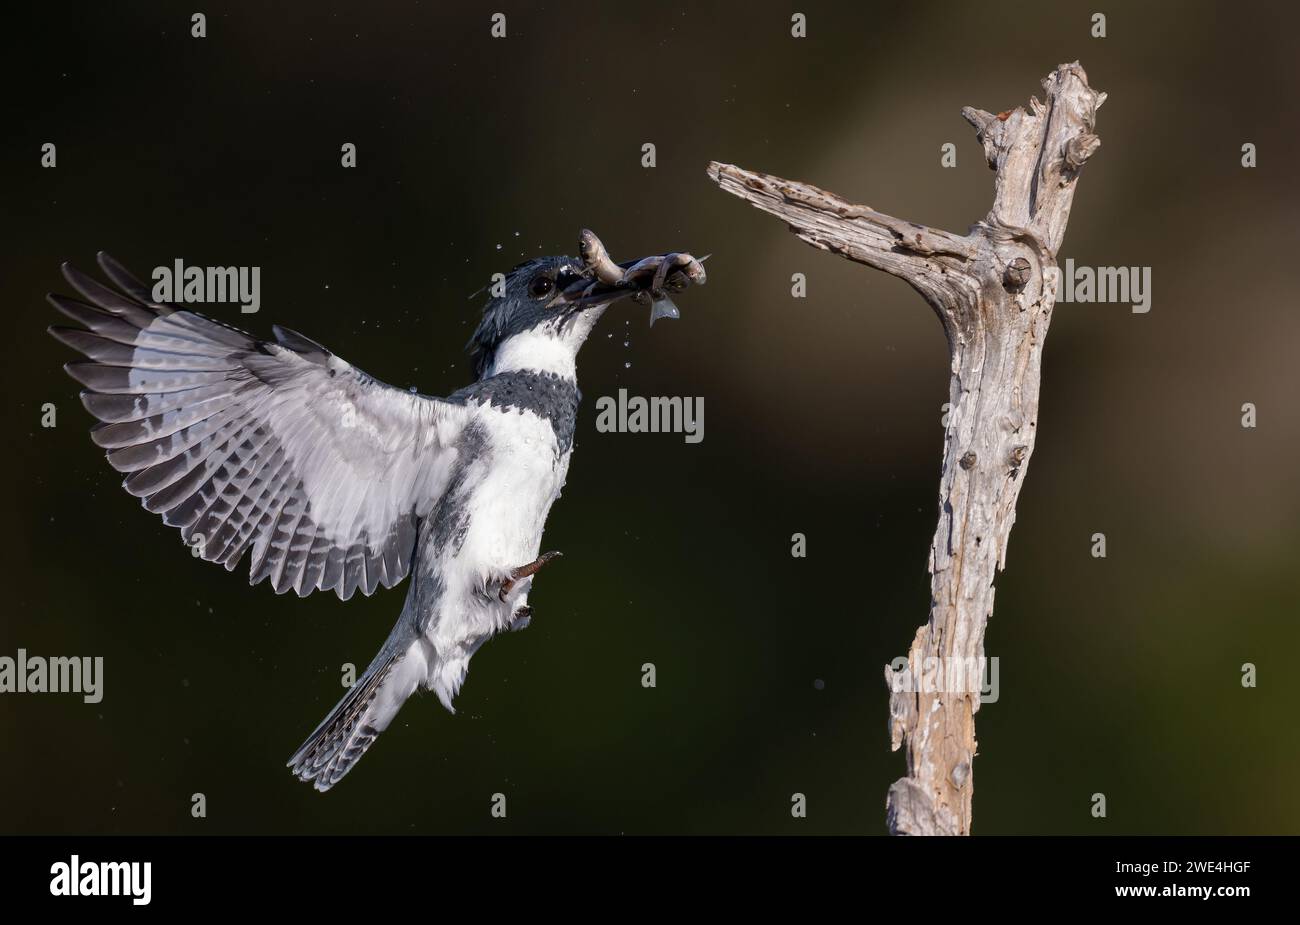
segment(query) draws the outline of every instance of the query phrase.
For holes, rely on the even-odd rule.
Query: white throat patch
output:
[[[567,379],[576,379],[576,355],[605,309],[586,310],[562,325],[549,323],[509,337],[498,346],[485,376],[520,370],[530,370],[553,373]]]

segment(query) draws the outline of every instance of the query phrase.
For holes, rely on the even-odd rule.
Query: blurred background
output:
[[[988,211],[993,181],[961,106],[998,111],[1023,104],[1057,63],[1079,59],[1108,99],[1097,120],[1103,145],[1083,174],[1061,256],[1083,265],[1152,266],[1152,311],[1140,316],[1124,305],[1061,304],[1047,346],[1038,438],[985,645],[1000,661],[1001,698],[978,713],[975,833],[1293,833],[1300,831],[1296,552],[1300,539],[1296,175],[1297,10],[1252,3],[1111,5],[1105,39],[1089,35],[1095,3],[865,4],[440,4],[205,4],[207,38],[190,38],[190,8],[161,3],[16,11],[3,176],[6,432],[7,576],[0,654],[104,656],[104,701],[91,705],[75,695],[0,695],[0,832],[289,832],[884,833],[884,795],[905,765],[889,748],[883,665],[905,652],[925,614],[949,365],[943,335],[929,307],[901,281],[813,249],[705,178],[710,159],[808,181],[897,216],[962,232]],[[535,585],[533,626],[482,648],[451,716],[428,694],[413,700],[345,782],[324,797],[292,779],[282,764],[341,694],[341,664],[366,665],[400,611],[406,586],[368,598],[282,597],[190,556],[177,533],[140,509],[86,435],[91,422],[61,366],[75,357],[45,334],[63,259],[89,271],[103,248],[143,276],[168,263],[261,266],[261,313],[211,305],[209,312],[265,337],[274,321],[304,332],[382,380],[443,395],[471,380],[463,351],[490,275],[536,254],[573,253],[582,226],[594,228],[618,259],[678,249],[711,254],[708,286],[681,297],[682,320],[649,327],[643,308],[612,309],[580,357],[584,402],[569,480],[543,541],[567,555]],[[705,439],[595,432],[595,398],[618,392],[705,398]],[[790,38],[792,7],[807,15],[807,39]],[[507,39],[489,37],[493,11],[507,13]],[[489,817],[492,793],[508,795],[508,818]],[[40,168],[42,143],[57,144],[57,169]],[[191,794],[206,794],[208,818],[191,819]],[[1258,405],[1258,428],[1242,429],[1242,403]],[[807,795],[808,819],[791,818],[792,793]],[[794,272],[807,274],[808,298],[790,298]],[[58,405],[58,427],[39,426],[43,403]],[[342,143],[357,145],[358,167],[340,167]],[[1241,168],[1243,143],[1257,145],[1259,167]],[[808,558],[791,558],[794,532],[807,534]],[[1241,687],[1244,662],[1258,666],[1258,688]],[[1090,816],[1092,794],[1106,794],[1108,818]],[[939,166],[946,142],[957,144],[957,168]],[[1108,558],[1091,557],[1095,532],[1106,533]],[[644,142],[657,145],[657,167],[640,166]],[[657,666],[657,688],[640,686],[646,662]]]

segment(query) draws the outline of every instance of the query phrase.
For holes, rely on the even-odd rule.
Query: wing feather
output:
[[[102,252],[98,262],[114,289],[66,265],[63,274],[82,299],[50,295],[52,306],[81,327],[54,326],[50,334],[88,359],[64,367],[83,386],[82,403],[98,421],[91,434],[114,467],[125,474],[124,488],[181,533],[201,556],[232,570],[248,552],[251,584],[268,578],[276,593],[332,590],[341,598],[395,585],[409,573],[420,519],[429,513],[445,488],[468,411],[463,404],[406,392],[376,381],[306,336],[276,325],[274,341],[260,341],[234,327],[191,311],[153,301],[149,289]]]

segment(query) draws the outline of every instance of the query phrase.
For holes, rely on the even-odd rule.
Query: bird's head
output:
[[[477,377],[517,369],[533,369],[572,376],[576,354],[607,307],[627,297],[648,301],[654,281],[655,256],[615,265],[596,237],[584,230],[579,257],[556,256],[536,258],[520,264],[496,284],[496,291],[484,308],[482,320],[467,345]],[[680,290],[691,281],[702,282],[702,274],[690,280],[685,272],[678,270],[657,281],[665,288]]]

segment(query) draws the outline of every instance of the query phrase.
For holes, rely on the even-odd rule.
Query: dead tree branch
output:
[[[961,115],[974,126],[990,167],[996,171],[994,203],[987,217],[962,236],[894,218],[812,186],[713,162],[707,172],[723,189],[782,219],[802,241],[907,280],[938,313],[951,353],[950,407],[939,496],[939,519],[930,554],[931,596],[929,619],[917,631],[909,653],[908,682],[888,667],[892,749],[907,745],[907,775],[891,785],[887,800],[887,823],[894,834],[970,834],[973,762],[977,750],[973,717],[979,706],[978,684],[961,691],[929,691],[919,681],[935,666],[983,664],[985,627],[993,609],[995,575],[1003,566],[1018,495],[1036,439],[1042,350],[1055,298],[1054,270],[1080,170],[1101,143],[1093,132],[1096,112],[1106,96],[1091,89],[1078,62],[1060,66],[1043,80],[1045,99],[997,115],[967,107]]]

